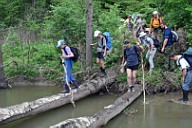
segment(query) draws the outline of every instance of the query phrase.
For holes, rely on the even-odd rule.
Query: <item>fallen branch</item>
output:
[[[128,106],[137,98],[141,95],[142,91],[142,87],[140,86],[136,86],[136,91],[133,93],[126,93],[115,101],[114,103],[106,107],[93,115],[89,116],[70,119],[69,119],[65,121],[60,123],[53,126],[50,126],[50,128],[96,128],[100,127],[104,125],[110,120],[116,116],[120,113]]]

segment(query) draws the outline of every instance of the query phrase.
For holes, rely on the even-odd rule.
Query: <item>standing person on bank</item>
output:
[[[131,45],[129,41],[130,40],[125,40],[124,43],[125,47],[126,47],[124,51],[124,54],[121,66],[123,67],[124,65],[126,68],[127,74],[128,88],[129,86],[128,91],[129,92],[133,92],[135,91],[134,86],[136,82],[136,76],[137,72],[140,62],[140,57],[139,53],[142,51],[142,47],[138,45]]]
[[[153,13],[153,17],[151,18],[150,25],[150,33],[152,34],[152,38],[158,39],[160,43],[162,41],[162,37],[161,34],[162,36],[161,27],[160,27],[162,20],[163,22],[163,18],[161,16],[160,18],[157,11],[154,11]]]
[[[161,23],[161,27],[164,31],[163,38],[163,45],[161,49],[161,53],[165,54],[164,55],[164,61],[163,70],[168,70],[172,71],[174,66],[174,63],[171,61],[170,61],[169,57],[172,52],[173,54],[173,43],[174,43],[172,39],[172,34],[171,29],[167,27],[166,23],[164,21]]]
[[[192,84],[192,68],[188,62],[182,55],[178,55],[172,54],[171,56],[170,54],[170,59],[173,60],[175,60],[177,64],[178,65],[180,70],[182,71],[181,78],[182,83],[183,97],[177,100],[180,101],[184,101],[184,102],[189,100],[188,98],[189,90],[190,92],[190,87]]]
[[[97,29],[94,33],[94,37],[95,37],[98,39],[97,43],[92,44],[90,45],[95,45],[97,44],[97,57],[96,61],[100,69],[100,76],[106,76],[107,74],[105,70],[105,66],[104,61],[105,63],[105,57],[107,54],[106,40],[105,36],[99,31]]]

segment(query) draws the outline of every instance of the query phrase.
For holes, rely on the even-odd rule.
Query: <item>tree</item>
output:
[[[3,63],[2,50],[2,46],[0,43],[0,88],[6,88],[5,75],[4,77],[3,66],[2,68]]]
[[[92,67],[93,63],[92,62],[92,50],[90,45],[92,42],[92,25],[93,9],[93,4],[92,0],[87,0],[87,10],[86,14],[87,12],[86,21],[86,64],[88,67]]]

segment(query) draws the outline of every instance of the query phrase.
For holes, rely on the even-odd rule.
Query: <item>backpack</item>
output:
[[[161,18],[163,22],[163,18],[162,17],[158,17],[159,24],[159,28],[162,28],[160,26],[161,24],[160,20]],[[153,23],[155,19],[153,17],[152,19],[152,23]]]
[[[179,36],[178,35],[175,31],[171,31],[172,35],[172,42],[177,42],[179,40]]]
[[[103,34],[106,40],[106,44],[107,50],[108,52],[112,47],[112,43],[111,36],[109,32],[104,32]]]
[[[153,43],[156,48],[160,47],[160,44],[158,39],[153,38],[149,37],[147,38],[151,38],[153,41]],[[148,42],[147,39],[146,41]]]
[[[188,62],[191,67],[192,67],[192,47],[190,47],[184,52],[182,57]]]
[[[134,50],[138,57],[139,65],[141,63],[141,59],[140,52],[135,45],[131,47],[134,47]],[[128,48],[125,48],[124,51],[124,55],[125,59],[127,59],[126,50]]]
[[[71,58],[74,62],[78,62],[77,61],[79,57],[79,50],[77,48],[73,47],[69,47],[71,51],[74,55],[75,56]],[[68,55],[65,49],[66,48],[63,49],[66,55]]]

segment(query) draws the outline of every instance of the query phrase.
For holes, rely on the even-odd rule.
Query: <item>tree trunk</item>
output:
[[[93,63],[92,65],[92,50],[90,45],[92,42],[92,25],[93,9],[92,0],[87,0],[87,9],[86,24],[86,64],[88,67],[92,67]]]
[[[3,60],[2,49],[2,44],[0,44],[0,88],[6,88],[7,86],[5,80],[4,72],[3,71],[3,66],[2,68],[3,64]]]
[[[142,91],[142,87],[140,86],[136,86],[136,91],[133,93],[126,92],[128,93],[126,93],[115,101],[113,104],[107,106],[103,109],[91,116],[81,117],[77,118],[69,119],[65,121],[50,127],[51,128],[97,128],[102,126],[106,124],[107,124],[107,122],[116,116],[120,113],[135,100],[141,95]]]
[[[3,124],[5,124],[18,119],[30,116],[59,107],[66,104],[70,103],[72,95],[70,94],[59,94],[43,98],[30,102],[25,102],[21,104],[20,104],[5,108],[0,108],[0,125]],[[102,78],[98,77],[81,85],[78,89],[73,90],[73,101],[75,101],[97,92],[101,89],[106,85],[113,83],[115,80],[114,78],[119,74],[113,69],[108,73],[109,75],[110,76],[106,78]]]

